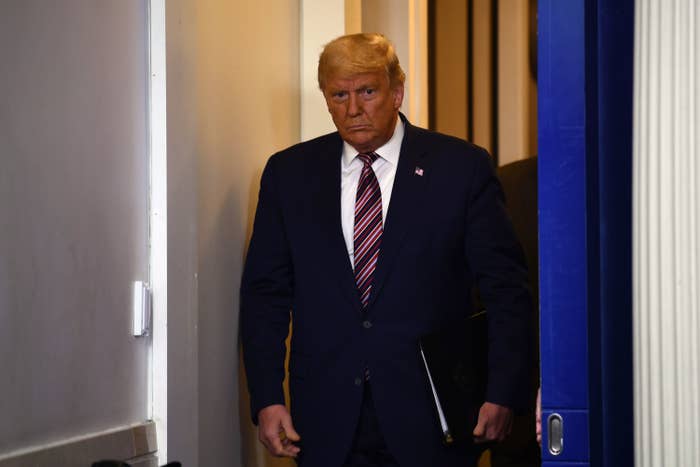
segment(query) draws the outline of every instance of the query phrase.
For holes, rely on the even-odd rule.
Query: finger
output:
[[[296,445],[290,444],[289,446],[285,448],[285,456],[290,457],[297,457],[298,453],[300,452],[300,448]]]
[[[300,436],[294,428],[291,420],[291,416],[287,415],[280,420],[281,429],[279,433],[285,456],[294,457],[300,452],[300,448],[293,443],[300,440]]]
[[[476,444],[484,443],[488,441],[488,440],[486,436],[486,428],[484,424],[482,423],[477,423],[477,424],[473,431],[473,439]]]
[[[486,427],[485,434],[485,438],[490,441],[500,441],[503,435],[503,428],[502,424],[497,421],[493,420],[489,420],[489,422]]]
[[[290,457],[296,457],[300,450],[300,448],[293,443],[299,441],[300,437],[294,428],[291,421],[291,417],[288,415],[284,417],[280,420],[281,428],[279,435],[283,445],[284,455]]]
[[[493,432],[494,440],[501,442],[507,438],[511,431],[512,425],[512,421],[509,417],[499,416],[496,421],[493,428]]]
[[[482,421],[481,419],[480,419],[475,427],[473,431],[473,436],[476,438],[480,438],[485,436],[485,425]]]
[[[478,444],[488,441],[485,439],[486,429],[486,425],[487,417],[484,411],[484,407],[482,406],[479,411],[477,423],[473,431],[474,442]]]
[[[285,451],[278,431],[268,428],[263,431],[261,429],[259,438],[260,440],[271,454],[277,456],[285,456]]]
[[[300,452],[300,448],[294,444],[293,443],[289,438],[285,437],[282,440],[282,444],[287,455],[294,457]]]
[[[276,456],[285,456],[285,450],[282,444],[282,442],[278,435],[274,437],[267,439],[266,447],[267,446],[270,453]]]
[[[509,435],[510,431],[508,427],[504,425],[499,429],[497,431],[494,435],[493,439],[499,442],[500,442],[504,441],[507,437]]]
[[[285,416],[281,421],[282,428],[286,437],[287,438],[295,442],[300,440],[301,438],[294,428],[292,423],[291,416]]]
[[[513,422],[513,418],[511,417],[505,416],[503,422],[503,428],[501,431],[500,438],[499,436],[499,441],[503,441],[510,436],[511,432],[512,432]]]
[[[502,441],[507,435],[509,431],[508,426],[507,419],[500,414],[501,413],[496,413],[495,416],[490,417],[487,421],[485,429],[485,438],[490,441]]]

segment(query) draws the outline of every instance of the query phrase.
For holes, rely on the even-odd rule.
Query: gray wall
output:
[[[0,5],[0,87],[3,96],[0,107],[0,318],[0,453],[146,419],[146,341],[131,337],[130,281],[147,278],[148,190],[146,114],[146,1],[65,0],[60,3],[14,0]],[[255,439],[239,364],[238,339],[238,286],[262,169],[269,154],[299,140],[299,1],[282,0],[235,2],[222,0],[171,0],[167,1],[168,212],[168,456],[190,466],[246,465],[253,466],[291,465],[266,455]]]
[[[241,271],[262,169],[270,154],[299,141],[299,1],[261,0],[254,2],[232,2],[224,0],[168,0],[167,7],[168,150],[169,320],[168,456],[188,466],[248,465],[252,466],[290,465],[287,461],[273,460],[262,453],[252,428],[238,362],[238,291]]]
[[[131,337],[131,281],[148,279],[148,172],[146,114],[147,96],[146,1],[118,1],[64,0],[60,2],[11,0],[0,2],[0,369],[0,454],[146,420],[147,416],[147,341]]]

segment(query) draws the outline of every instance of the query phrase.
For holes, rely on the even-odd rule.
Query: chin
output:
[[[371,151],[375,149],[369,141],[358,142],[354,142],[348,141],[350,144],[352,146],[361,153],[367,152]]]
[[[349,143],[354,147],[365,147],[373,145],[373,139],[371,136],[360,138],[356,137],[357,135],[350,134],[345,140]]]

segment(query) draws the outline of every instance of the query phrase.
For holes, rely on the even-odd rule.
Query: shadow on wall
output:
[[[223,177],[216,177],[217,171],[225,169],[212,150],[211,155],[201,169],[201,180],[208,180],[207,186],[201,190],[198,213],[200,230],[197,294],[199,306],[198,323],[199,430],[200,436],[199,465],[219,465],[222,459],[237,459],[241,450],[238,439],[238,407],[235,395],[237,387],[236,362],[238,355],[235,339],[238,323],[236,308],[238,302],[232,284],[238,280],[240,268],[240,259],[234,246],[243,243],[244,230],[240,228],[241,210],[240,204],[241,194]]]
[[[278,458],[270,455],[264,447],[258,440],[257,427],[252,424],[250,409],[250,402],[240,343],[238,345],[239,416],[241,439],[241,465],[248,467],[292,467],[297,466],[292,459]],[[244,246],[241,256],[241,265],[244,263],[250,238],[252,234],[253,223],[262,173],[262,168],[256,172],[251,182],[249,190],[248,218]],[[284,382],[285,396],[289,403],[288,382],[286,378]],[[289,348],[289,339],[286,340],[287,348]],[[288,361],[284,363],[286,369]]]

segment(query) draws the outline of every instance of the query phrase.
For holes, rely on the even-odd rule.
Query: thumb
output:
[[[299,441],[301,438],[294,428],[292,423],[291,416],[287,415],[281,419],[281,424],[283,429],[286,437],[290,440],[294,442]]]
[[[479,415],[477,424],[475,427],[473,431],[473,436],[477,438],[481,438],[481,437],[485,436],[485,422],[484,417],[480,416]]]

